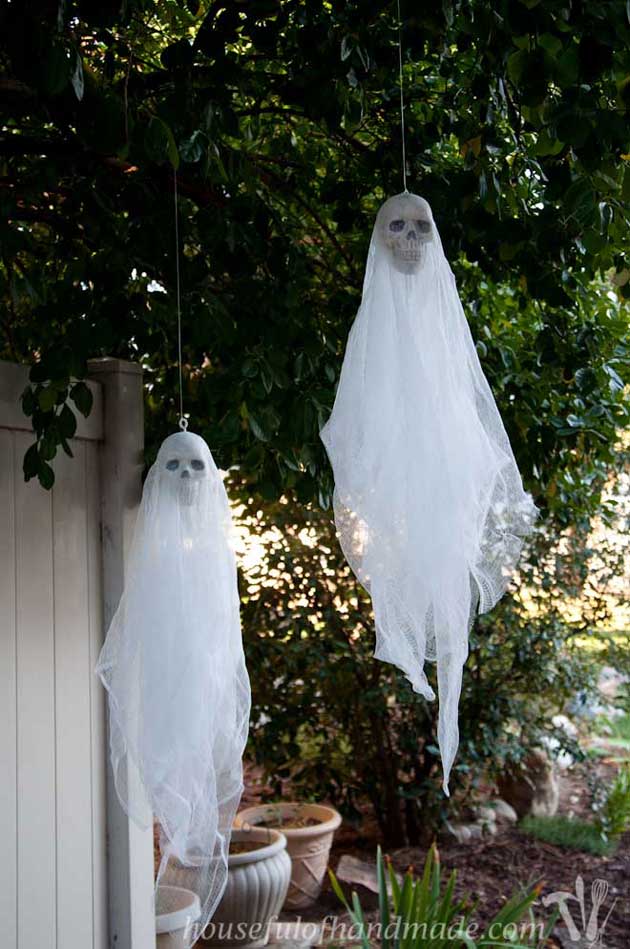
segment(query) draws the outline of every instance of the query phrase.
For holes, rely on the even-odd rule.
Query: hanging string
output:
[[[409,193],[407,187],[406,145],[406,136],[404,110],[403,69],[402,40],[402,25],[400,4],[400,0],[397,0],[398,28],[399,75],[400,99],[401,135],[402,143],[402,172],[404,193]]]
[[[183,393],[182,356],[182,338],[180,260],[179,223],[177,173],[175,168],[173,172],[174,192],[174,214],[175,248],[176,288],[177,324],[178,366],[179,388],[179,427],[185,432],[188,426],[188,421],[184,416]]]

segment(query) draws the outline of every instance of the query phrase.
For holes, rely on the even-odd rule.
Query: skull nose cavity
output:
[[[186,469],[185,468],[182,472],[180,477],[183,479],[186,478],[190,478],[190,472]]]
[[[418,239],[415,231],[413,229],[408,232],[407,237],[408,240],[414,240],[414,241]]]

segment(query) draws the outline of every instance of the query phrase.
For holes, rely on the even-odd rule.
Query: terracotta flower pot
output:
[[[327,805],[294,803],[279,803],[246,808],[237,815],[235,822],[236,827],[271,825],[282,831],[287,840],[287,847],[292,865],[290,886],[284,906],[290,909],[304,908],[315,902],[320,894],[328,863],[330,850],[335,832],[341,822],[341,817],[335,809]],[[289,825],[293,822],[305,825],[293,827]]]
[[[291,875],[291,862],[288,855],[286,838],[277,830],[253,827],[246,829],[233,829],[231,837],[231,846],[251,843],[259,847],[245,852],[230,853],[228,860],[228,876],[226,888],[219,904],[199,943],[204,946],[220,946],[224,949],[257,949],[267,944],[269,933],[269,925],[279,914],[285,899]]]

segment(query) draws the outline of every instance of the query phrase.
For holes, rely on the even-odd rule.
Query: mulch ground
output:
[[[469,895],[477,904],[474,917],[481,927],[491,919],[515,890],[540,883],[542,896],[558,891],[574,892],[577,875],[583,878],[587,909],[590,913],[591,885],[598,878],[608,883],[608,895],[600,914],[601,920],[616,898],[616,904],[605,929],[601,949],[630,949],[630,835],[624,836],[614,856],[600,857],[551,845],[525,835],[518,828],[507,825],[495,836],[460,844],[450,837],[438,841],[440,861],[445,875],[457,870],[456,892],[460,896]],[[596,761],[573,767],[560,775],[560,813],[586,818],[590,817],[590,796],[586,769],[595,769],[603,780],[610,779],[615,769],[604,761]],[[381,842],[376,825],[367,814],[360,825],[352,826],[345,820],[336,836],[331,856],[331,867],[335,869],[342,854],[350,854],[373,864],[377,844]],[[329,915],[342,915],[338,901],[326,881],[320,899],[315,906],[300,914],[303,921],[318,921]],[[422,868],[427,849],[405,848],[388,851],[394,866],[402,872],[410,866]],[[570,941],[566,930],[560,922],[549,945],[565,949],[582,949],[581,945]],[[377,918],[377,897],[362,888],[359,893],[369,922]],[[246,798],[249,804],[260,798],[260,788],[251,769]],[[552,914],[539,900],[535,912],[537,921],[547,921]],[[283,913],[282,918],[287,921],[295,919],[295,914]],[[579,911],[573,910],[577,923]]]
[[[477,904],[473,918],[481,927],[491,920],[509,896],[520,888],[541,884],[540,899],[536,906],[536,919],[542,922],[550,918],[551,910],[543,907],[541,901],[545,895],[559,891],[575,892],[575,880],[580,875],[583,879],[588,914],[590,910],[591,886],[595,880],[604,880],[608,886],[607,898],[602,907],[601,919],[616,899],[599,949],[630,949],[630,834],[624,835],[614,856],[600,857],[551,845],[527,836],[516,827],[502,825],[498,835],[460,844],[451,837],[441,837],[438,842],[439,856],[444,875],[457,870],[456,892],[459,897],[468,896]],[[380,838],[377,826],[367,810],[358,825],[344,821],[336,835],[329,863],[334,870],[343,854],[349,854],[374,864],[377,844],[381,844],[391,858],[395,868],[403,872],[409,867],[422,868],[427,849],[411,847],[390,851]],[[589,779],[595,775],[604,782],[611,781],[615,771],[614,765],[602,759],[575,766],[560,775],[560,800],[559,813],[587,819],[591,817]],[[319,901],[313,907],[302,911],[299,918],[305,922],[318,922],[329,916],[345,917],[327,879]],[[260,802],[268,794],[255,767],[248,765],[245,769],[245,791],[241,807]],[[588,944],[571,942],[561,922],[556,928],[548,946],[560,949],[589,949]],[[378,919],[377,896],[364,889],[359,891],[368,922]],[[282,921],[295,921],[296,913],[282,913]],[[282,799],[291,800],[291,792],[287,786]]]

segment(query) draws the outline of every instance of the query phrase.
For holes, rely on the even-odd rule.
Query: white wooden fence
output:
[[[24,367],[0,362],[0,847],[0,945],[5,949],[149,949],[153,946],[151,833],[138,831],[121,812],[108,776],[104,693],[93,672],[105,627],[121,594],[124,565],[124,552],[139,493],[142,443],[141,373],[136,366],[113,360],[98,360],[91,366],[94,407],[88,420],[81,419],[72,445],[73,459],[60,452],[54,463],[55,487],[48,493],[35,481],[24,483],[21,459],[34,438],[19,403],[28,378]]]

